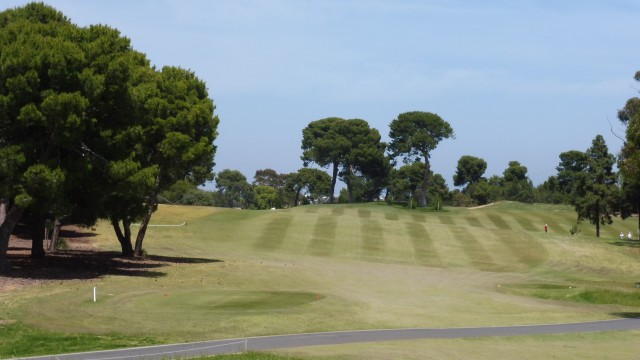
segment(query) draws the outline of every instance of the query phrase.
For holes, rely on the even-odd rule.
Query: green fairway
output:
[[[640,249],[635,243],[619,242],[618,232],[634,231],[637,217],[602,228],[602,237],[596,240],[592,225],[582,224],[578,237],[568,233],[576,214],[567,206],[534,205],[506,202],[478,209],[449,208],[444,212],[424,212],[400,209],[382,204],[336,205],[310,205],[286,210],[252,211],[199,207],[162,206],[152,219],[153,224],[180,224],[186,220],[186,227],[149,227],[144,246],[149,255],[166,261],[136,268],[134,275],[108,275],[89,280],[50,282],[0,294],[0,331],[10,319],[28,328],[60,334],[144,336],[146,342],[178,342],[278,334],[357,329],[422,327],[467,327],[572,322],[613,318],[640,313],[640,291],[635,284],[640,281]],[[110,227],[101,223],[94,241],[103,251],[116,251],[120,248]],[[94,285],[98,293],[97,303],[92,300]],[[549,224],[549,233],[544,233],[544,224]]]

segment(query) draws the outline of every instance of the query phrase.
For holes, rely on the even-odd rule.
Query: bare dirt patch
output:
[[[491,203],[483,205],[472,207],[467,208],[470,210],[472,210],[479,209],[498,204],[498,202],[495,202]]]

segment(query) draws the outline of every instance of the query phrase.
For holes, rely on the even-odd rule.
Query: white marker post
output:
[[[95,303],[97,300],[97,294],[96,287],[93,287],[93,302]]]

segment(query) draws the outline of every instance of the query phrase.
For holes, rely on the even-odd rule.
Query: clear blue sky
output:
[[[528,168],[530,177],[537,186],[554,173],[561,151],[587,149],[596,135],[603,134],[612,153],[616,154],[623,143],[611,134],[609,120],[619,134],[624,134],[615,115],[628,98],[639,95],[632,75],[640,68],[640,50],[638,35],[640,4],[638,0],[470,1],[371,1],[134,0],[46,0],[80,26],[101,23],[117,28],[157,66],[174,65],[190,69],[206,82],[220,118],[215,172],[227,168],[240,170],[251,182],[256,169],[272,168],[279,172],[293,172],[301,167],[301,130],[311,121],[333,116],[365,119],[388,140],[388,125],[399,113],[417,110],[435,112],[453,126],[457,139],[443,141],[432,155],[432,170],[443,175],[451,188],[457,160],[463,155],[479,156],[489,162],[486,176],[501,175],[510,160],[517,160]],[[0,10],[22,5],[28,1],[0,0]]]

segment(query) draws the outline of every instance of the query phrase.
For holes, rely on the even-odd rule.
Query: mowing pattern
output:
[[[545,235],[542,228],[546,222],[553,229],[559,227],[558,222],[566,224],[565,219],[539,211],[528,211],[506,205],[476,210],[456,209],[449,212],[430,213],[404,210],[378,205],[344,205],[322,206],[315,205],[274,212],[264,212],[254,224],[258,229],[250,229],[255,234],[252,246],[255,250],[267,252],[281,251],[321,257],[343,257],[375,262],[391,262],[413,264],[428,267],[470,267],[483,271],[523,271],[540,265],[549,257],[544,243]]]
[[[411,241],[413,247],[415,259],[418,264],[425,266],[441,266],[441,260],[434,247],[432,239],[428,231],[422,224],[414,222],[405,223],[407,234]]]
[[[279,249],[285,239],[293,218],[294,217],[279,214],[280,216],[275,217],[268,222],[264,228],[258,240],[255,244],[256,248],[273,251]]]
[[[313,237],[308,245],[307,252],[313,255],[326,257],[331,256],[336,240],[337,216],[321,215],[317,219],[313,232]]]

